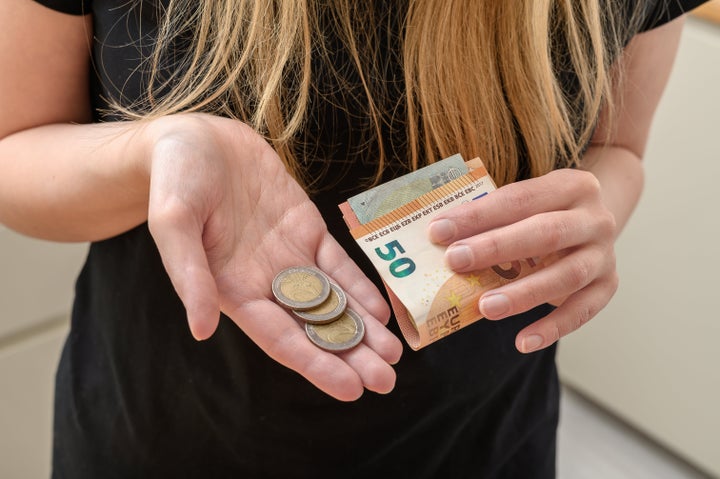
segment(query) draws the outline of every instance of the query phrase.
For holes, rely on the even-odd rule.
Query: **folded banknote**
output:
[[[484,292],[525,276],[544,265],[543,259],[535,258],[520,260],[469,273],[455,273],[447,267],[444,261],[446,247],[430,243],[427,233],[428,224],[439,214],[467,202],[478,200],[497,188],[479,158],[466,163],[467,173],[443,183],[405,203],[397,205],[387,213],[360,221],[355,210],[349,202],[339,205],[350,232],[379,273],[385,285],[401,331],[411,348],[417,350],[482,318],[477,302]],[[383,192],[386,198],[393,196]]]

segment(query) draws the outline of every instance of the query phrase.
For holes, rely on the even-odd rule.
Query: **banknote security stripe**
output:
[[[413,221],[413,217],[418,213],[427,216],[453,203],[459,203],[472,200],[474,192],[480,191],[480,197],[488,191],[482,191],[482,187],[494,189],[494,185],[491,180],[486,169],[482,167],[471,171],[460,177],[388,213],[365,224],[350,229],[352,235],[356,240],[367,236],[373,233],[381,232],[386,228],[397,230],[409,224],[402,221]]]
[[[400,205],[405,204],[461,176],[469,171],[472,166],[465,162],[460,154],[456,154],[441,161],[433,163],[425,167],[374,187],[348,199],[347,202],[353,211],[359,223],[364,224],[393,210]]]

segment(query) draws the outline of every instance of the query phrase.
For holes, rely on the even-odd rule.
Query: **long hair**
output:
[[[404,77],[404,123],[407,135],[408,167],[413,169],[458,152],[467,158],[481,156],[499,185],[514,181],[519,175],[538,176],[560,166],[578,165],[602,108],[612,105],[613,63],[618,57],[632,27],[625,4],[609,0],[407,0],[403,5],[397,53]],[[382,108],[387,93],[380,79],[376,52],[380,43],[372,14],[373,2],[344,0],[170,0],[162,13],[153,55],[146,62],[150,86],[141,103],[115,107],[131,118],[150,118],[179,112],[204,111],[242,120],[268,139],[297,180],[310,184],[296,155],[296,142],[306,120],[314,83],[312,62],[324,62],[332,71],[331,48],[318,18],[329,18],[335,33],[347,51],[363,94],[369,132],[379,144],[378,167],[370,181],[378,181],[389,158],[382,141],[383,125],[391,113]],[[571,72],[574,84],[568,89],[566,73]]]

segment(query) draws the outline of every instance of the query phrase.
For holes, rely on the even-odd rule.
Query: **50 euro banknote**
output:
[[[539,258],[528,258],[469,273],[455,273],[446,266],[444,259],[446,247],[434,244],[427,237],[428,224],[439,214],[468,202],[478,200],[497,188],[480,159],[468,161],[469,172],[420,196],[388,213],[362,224],[348,202],[339,205],[351,234],[379,273],[387,290],[401,332],[412,349],[419,349],[481,319],[478,302],[484,292],[523,277],[544,266],[544,261]]]

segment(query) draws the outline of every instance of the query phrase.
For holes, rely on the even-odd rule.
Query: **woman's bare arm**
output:
[[[147,156],[139,125],[131,123],[92,125],[88,85],[92,23],[90,16],[75,16],[59,13],[29,0],[7,0],[0,3],[0,64],[5,65],[0,80],[0,222],[24,234],[47,239],[65,241],[88,241],[112,236],[143,222],[147,217],[148,177],[145,164]]]
[[[584,167],[595,175],[601,183],[603,198],[607,206],[614,214],[618,234],[627,222],[639,199],[643,184],[643,168],[640,161],[644,155],[653,117],[670,75],[685,20],[681,17],[668,24],[635,37],[626,50],[623,60],[625,78],[621,85],[623,90],[616,93],[620,100],[615,121],[610,124],[604,116],[595,134],[591,146],[584,159]]]

